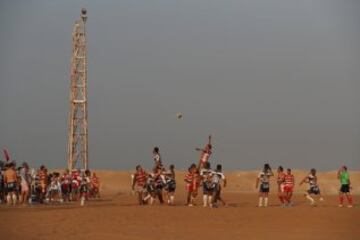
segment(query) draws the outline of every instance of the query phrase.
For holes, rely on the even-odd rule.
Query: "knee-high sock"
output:
[[[208,195],[204,194],[203,197],[203,206],[206,207],[208,202]]]
[[[12,200],[10,193],[9,193],[6,198],[7,204],[11,204],[11,198]]]
[[[195,199],[192,195],[190,199],[190,204],[193,204],[194,203],[194,199]]]
[[[17,201],[17,197],[16,194],[13,193],[12,196],[13,204],[15,205]]]
[[[173,204],[174,204],[174,196],[172,194],[170,197],[170,203]]]
[[[261,207],[263,206],[262,201],[263,203],[263,197],[259,197],[259,202],[258,206]]]
[[[348,195],[346,196],[349,204],[352,205],[352,196],[350,195]]]
[[[214,206],[213,205],[213,197],[212,196],[208,196],[209,204],[210,207]]]
[[[264,197],[264,206],[267,207],[268,205],[268,197]]]
[[[339,195],[339,201],[342,206],[344,200],[344,196],[343,195]]]

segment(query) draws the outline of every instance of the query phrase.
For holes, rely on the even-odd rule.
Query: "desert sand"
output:
[[[130,190],[130,175],[133,171],[97,171],[102,183],[102,199],[89,201],[83,208],[77,203],[72,203],[10,207],[0,205],[0,239],[57,239],[66,240],[77,239],[81,240],[98,239],[112,240],[117,239],[229,239],[327,239],[360,239],[359,221],[360,217],[360,172],[351,172],[354,197],[354,208],[337,208],[337,193],[339,186],[335,172],[318,173],[321,190],[325,196],[325,201],[316,207],[309,206],[302,195],[307,186],[296,187],[293,207],[281,208],[276,196],[276,188],[273,182],[270,197],[270,206],[266,208],[256,208],[257,197],[254,185],[257,171],[237,171],[227,172],[228,186],[224,191],[224,197],[230,206],[210,209],[201,207],[201,195],[197,198],[198,206],[192,207],[184,206],[185,196],[183,180],[184,172],[177,172],[177,181],[176,206],[162,206],[157,203],[153,206],[136,206],[136,200]],[[307,171],[293,171],[298,183],[306,175]]]

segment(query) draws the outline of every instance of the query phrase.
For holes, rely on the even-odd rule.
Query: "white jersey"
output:
[[[225,176],[222,172],[218,172],[217,171],[213,172],[214,174],[213,181],[218,184],[219,182],[220,184],[220,182],[225,180]]]
[[[266,173],[263,171],[261,171],[258,176],[259,179],[261,183],[268,183],[270,182],[270,178],[271,174],[270,172],[266,172]]]
[[[315,176],[311,174],[309,174],[307,178],[308,178],[308,182],[310,186],[310,187],[314,187],[317,186],[316,176]]]
[[[155,153],[157,154],[154,154],[153,158],[155,163],[158,164],[162,164],[161,157],[159,153]]]

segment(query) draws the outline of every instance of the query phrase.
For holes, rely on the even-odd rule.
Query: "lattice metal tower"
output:
[[[87,18],[87,11],[83,8],[81,11],[81,17],[75,23],[72,35],[72,47],[71,70],[71,84],[70,103],[68,147],[68,169],[71,170],[77,168],[88,170],[88,130],[87,87],[87,55],[86,38],[85,25]]]

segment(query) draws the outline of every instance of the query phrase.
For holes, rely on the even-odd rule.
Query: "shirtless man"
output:
[[[344,195],[345,195],[348,201],[348,207],[351,208],[352,206],[352,197],[350,192],[351,188],[350,176],[347,170],[347,166],[343,166],[338,170],[337,177],[340,180],[341,186],[339,193],[339,207],[343,207]]]
[[[27,163],[25,161],[22,165],[22,168],[20,169],[21,187],[21,196],[20,200],[22,204],[26,204],[26,203],[28,200],[29,196],[29,192],[31,185],[31,180],[32,182],[31,176],[29,171],[29,167]]]
[[[145,185],[147,181],[148,174],[144,171],[140,165],[137,165],[136,168],[136,172],[133,174],[134,178],[133,176],[132,190],[135,191],[138,197],[138,201],[139,205],[143,205],[144,204],[143,200],[143,196],[145,188]]]
[[[40,203],[43,203],[47,190],[48,178],[47,170],[44,165],[41,165],[39,170],[38,171],[39,180],[40,190]]]
[[[284,186],[285,175],[284,170],[282,166],[279,166],[277,170],[278,175],[277,177],[278,193],[278,197],[283,206],[285,206]]]
[[[16,190],[18,178],[17,174],[15,170],[15,164],[13,163],[8,163],[6,167],[7,167],[4,174],[4,183],[7,190],[7,204],[11,206],[11,202],[14,205],[16,205],[17,198],[16,194]]]
[[[269,164],[265,164],[262,172],[260,172],[256,180],[256,189],[258,189],[260,182],[259,195],[259,202],[258,207],[267,207],[268,205],[268,195],[270,188],[270,177],[274,176],[274,175]],[[263,202],[264,199],[264,204]]]
[[[314,169],[311,169],[309,175],[304,178],[300,183],[299,186],[300,186],[304,183],[309,183],[309,189],[304,193],[305,198],[309,200],[311,205],[314,206],[316,206],[316,202],[315,201],[311,196],[312,195],[319,195],[319,201],[323,201],[323,198],[321,194],[320,189],[317,183],[316,169],[312,168]]]
[[[199,163],[198,165],[198,169],[200,169],[204,167],[205,163],[209,161],[209,159],[212,153],[212,146],[211,141],[212,139],[211,134],[208,138],[208,143],[203,149],[199,148],[194,149],[201,152]]]
[[[287,206],[292,206],[291,198],[292,198],[294,186],[295,184],[295,179],[293,174],[292,173],[290,168],[288,168],[287,171],[287,173],[284,178],[284,190],[285,196],[284,198],[287,203]]]

